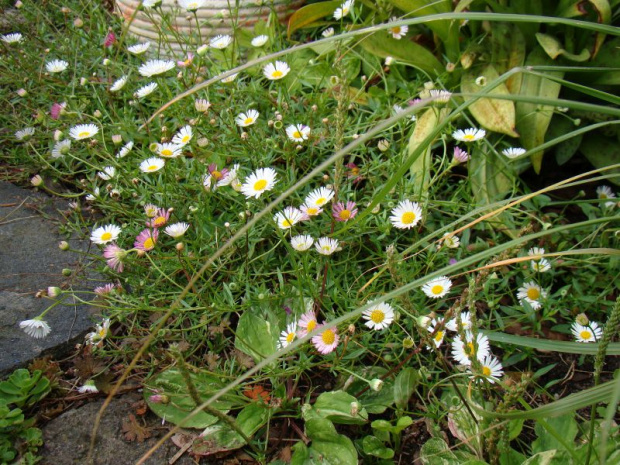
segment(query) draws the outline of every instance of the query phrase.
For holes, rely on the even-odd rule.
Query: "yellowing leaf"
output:
[[[470,105],[469,110],[477,121],[485,128],[492,131],[502,133],[514,137],[520,136],[515,130],[515,107],[513,102],[509,100],[492,99],[492,95],[497,95],[506,96],[511,94],[503,83],[494,88],[488,93],[489,97],[479,98]],[[480,93],[485,88],[475,83],[477,77],[483,76],[487,82],[492,82],[500,76],[492,65],[488,65],[480,72],[473,70],[469,70],[463,74],[461,85],[461,89],[464,94],[471,94]],[[465,100],[471,100],[476,97],[465,96]]]

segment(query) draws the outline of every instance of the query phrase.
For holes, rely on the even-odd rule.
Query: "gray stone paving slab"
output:
[[[5,376],[16,368],[26,365],[30,360],[48,353],[58,357],[64,355],[97,321],[95,308],[85,305],[74,306],[71,298],[51,310],[45,318],[53,330],[46,338],[36,339],[25,334],[18,326],[21,321],[34,318],[54,302],[47,298],[35,298],[36,293],[51,286],[63,287],[71,283],[72,289],[91,290],[98,284],[91,275],[89,279],[80,276],[66,277],[61,274],[64,267],[76,271],[84,260],[81,254],[59,250],[58,243],[65,238],[58,233],[57,220],[62,218],[58,211],[67,208],[67,202],[31,190],[23,189],[0,180],[0,377]],[[90,241],[81,238],[68,241],[74,249],[87,250]]]

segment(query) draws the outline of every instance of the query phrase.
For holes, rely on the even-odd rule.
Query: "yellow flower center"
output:
[[[211,174],[212,177],[217,180],[221,180],[222,178],[223,177],[221,172],[216,170],[214,170]]]
[[[146,169],[149,171],[156,171],[159,167],[156,165],[151,165]]]
[[[584,340],[589,340],[591,337],[592,336],[590,332],[586,330],[584,330],[580,332],[580,337]]]
[[[248,117],[244,120],[244,124],[247,125],[249,125],[253,123],[253,118],[249,117]]]
[[[294,339],[295,337],[295,333],[291,332],[289,333],[288,333],[286,337],[286,341],[287,343],[291,343]]]
[[[268,185],[267,180],[262,179],[254,183],[254,190],[256,191],[260,191],[264,189]]]
[[[293,134],[293,138],[298,139],[302,139],[303,137],[302,133],[298,131],[295,131]]]
[[[412,224],[416,218],[416,216],[414,212],[406,212],[402,215],[402,219],[401,220],[403,224]]]
[[[600,193],[599,196],[600,199],[606,199],[608,198],[607,194],[603,193]]]
[[[323,247],[322,245],[322,250],[327,252],[331,251],[331,247],[328,245],[324,245]]]
[[[434,338],[437,343],[438,341],[438,343],[442,341],[444,333],[443,331],[438,331],[435,336]]]
[[[487,377],[489,377],[491,374],[491,369],[487,366],[483,366],[482,369],[482,374]]]
[[[282,222],[282,227],[287,228],[289,228],[293,226],[293,224],[290,220],[286,219],[285,218]]]
[[[470,355],[474,355],[475,353],[475,349],[473,343],[474,342],[470,342],[466,344],[465,349],[466,354]]]
[[[324,205],[327,201],[327,199],[323,197],[320,198],[316,200],[316,205],[320,206]]]
[[[78,134],[78,138],[88,137],[90,134],[90,132],[88,131],[83,131]]]
[[[347,220],[350,219],[351,215],[351,214],[350,210],[344,209],[346,210],[342,210],[339,214],[339,218],[343,220]]]
[[[182,142],[185,143],[189,142],[190,138],[190,136],[189,135],[185,135],[182,139]]]
[[[275,70],[272,74],[272,78],[279,78],[283,76],[283,72],[279,70]]]
[[[112,237],[112,233],[108,232],[104,232],[101,236],[101,240],[105,241],[109,241]]]
[[[384,321],[385,317],[385,315],[383,311],[376,309],[371,312],[370,319],[375,323],[380,323]]]
[[[160,216],[154,220],[153,223],[154,227],[159,227],[166,224],[166,218],[162,216]]]
[[[335,334],[333,330],[329,329],[327,329],[322,333],[321,338],[324,344],[329,345],[333,344],[335,341]]]
[[[472,134],[467,134],[463,136],[463,139],[466,141],[473,141],[475,140],[475,136]]]
[[[431,293],[435,295],[438,295],[442,293],[444,289],[445,288],[441,285],[437,284],[431,288]]]
[[[144,248],[146,249],[150,249],[154,248],[155,242],[151,237],[148,237],[144,242]]]
[[[397,35],[401,33],[401,27],[399,26],[397,26],[392,28],[392,33]]]
[[[107,329],[104,327],[103,327],[99,330],[98,334],[99,338],[104,339],[106,337],[107,333]]]
[[[308,322],[307,327],[307,332],[311,332],[315,329],[317,324],[316,320],[312,320]]]
[[[529,288],[527,291],[527,297],[531,300],[537,300],[540,296],[540,291],[536,288]]]
[[[310,207],[309,209],[308,207],[306,211],[308,215],[317,215],[319,210],[319,209],[314,207]]]

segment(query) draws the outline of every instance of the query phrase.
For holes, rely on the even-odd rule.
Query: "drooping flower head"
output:
[[[166,72],[175,68],[175,64],[174,61],[170,60],[152,59],[140,66],[138,70],[140,75],[146,77],[150,77],[166,73]]]
[[[605,185],[597,187],[596,191],[598,199],[605,200],[609,200],[604,203],[605,208],[612,208],[616,205],[615,201],[616,195],[610,187]]]
[[[502,154],[508,158],[512,159],[520,156],[527,152],[524,148],[509,147],[511,148],[502,149]]]
[[[443,319],[433,319],[430,323],[427,328],[428,332],[432,334],[432,340],[436,348],[440,347],[443,342],[445,335],[445,331]]]
[[[103,44],[105,48],[109,48],[110,47],[116,43],[116,37],[114,33],[115,32],[110,31],[106,36]]]
[[[455,146],[453,154],[454,161],[460,163],[464,163],[468,161],[470,157],[468,153],[457,146]]]
[[[34,338],[39,339],[46,337],[51,331],[51,329],[47,322],[38,318],[33,319],[20,322],[19,326],[25,333]]]
[[[124,265],[123,261],[127,256],[128,252],[120,247],[114,243],[111,243],[106,246],[103,252],[103,256],[107,261],[107,265],[118,273],[122,273],[124,269]]]
[[[110,324],[111,323],[109,318],[105,318],[101,323],[95,326],[95,331],[87,334],[86,337],[88,344],[93,345],[100,345],[107,336],[109,332]]]

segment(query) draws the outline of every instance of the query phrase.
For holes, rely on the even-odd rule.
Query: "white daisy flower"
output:
[[[148,42],[140,43],[127,47],[127,51],[135,55],[139,55],[144,53],[148,50],[150,46],[150,42],[146,41]]]
[[[613,191],[609,186],[603,185],[596,188],[597,198],[603,200],[614,199],[617,197]],[[615,201],[611,200],[604,203],[606,208],[611,208],[615,206]]]
[[[29,127],[16,131],[15,134],[15,138],[20,141],[24,141],[28,140],[34,135],[35,131],[35,129],[31,127]]]
[[[171,60],[152,59],[141,65],[138,71],[140,75],[146,77],[150,77],[162,74],[170,70],[175,68],[175,62]]]
[[[178,145],[174,143],[157,143],[156,147],[156,151],[159,156],[166,158],[176,158],[182,154],[182,146]]]
[[[69,132],[70,137],[76,140],[80,140],[90,138],[97,134],[99,132],[99,128],[94,124],[83,124],[72,127]]]
[[[23,37],[21,33],[12,33],[0,36],[0,38],[3,42],[7,44],[11,44],[20,43],[23,39]]]
[[[188,229],[190,225],[184,222],[176,223],[171,224],[164,229],[164,233],[174,238],[178,238],[184,235]]]
[[[329,27],[323,31],[321,35],[325,38],[328,38],[333,36],[335,32],[333,27]]]
[[[574,322],[571,327],[571,331],[573,334],[577,342],[587,343],[600,341],[603,335],[603,330],[595,321],[590,321],[587,326],[579,324],[578,322]]]
[[[368,328],[376,330],[382,330],[388,327],[394,321],[394,310],[389,304],[382,302],[363,312],[362,317],[367,321],[364,323]]]
[[[295,250],[300,251],[305,251],[309,249],[312,245],[314,243],[314,239],[309,235],[298,235],[291,238],[291,245]]]
[[[277,61],[274,63],[270,63],[266,65],[263,69],[263,73],[267,79],[272,80],[278,80],[283,78],[290,72],[290,68],[286,62],[282,61]]]
[[[443,327],[443,319],[433,319],[427,327],[427,331],[432,334],[434,333],[433,337],[432,335],[433,342],[436,348],[440,347],[443,342],[445,335],[445,331]]]
[[[337,251],[339,242],[339,240],[326,237],[320,237],[315,244],[316,251],[323,255],[330,255]]]
[[[95,331],[87,334],[86,338],[89,344],[93,345],[97,344],[102,341],[107,337],[109,330],[111,322],[109,318],[104,318],[102,323],[95,326]]]
[[[116,92],[120,90],[124,87],[127,82],[128,76],[125,75],[120,78],[114,82],[110,88],[110,92]]]
[[[339,20],[348,15],[354,5],[354,0],[346,0],[345,2],[341,4],[341,6],[334,11],[333,15],[334,19]]]
[[[501,362],[496,358],[490,354],[489,354],[480,361],[481,367],[480,373],[476,373],[478,376],[492,384],[499,381],[499,378],[503,376],[503,368]],[[472,374],[471,379],[476,378]],[[471,373],[471,368],[467,371]]]
[[[235,121],[238,126],[242,127],[246,127],[254,124],[259,116],[259,112],[253,109],[248,111],[245,113],[241,113],[237,116]]]
[[[460,245],[460,240],[458,236],[454,236],[452,233],[446,232],[443,236],[441,241],[438,245],[438,249],[444,246],[450,248],[458,248]]]
[[[179,5],[181,8],[185,8],[186,10],[191,12],[203,7],[207,4],[207,0],[178,0]]]
[[[254,197],[258,199],[264,192],[272,190],[275,184],[277,183],[275,170],[271,168],[262,168],[257,170],[247,177],[241,188],[241,192],[248,198]]]
[[[451,288],[452,284],[451,280],[445,276],[441,276],[430,281],[423,285],[422,290],[428,297],[433,298],[440,298],[445,296]]]
[[[142,5],[143,7],[148,8],[152,8],[157,6],[163,1],[161,0],[143,0]]]
[[[132,150],[134,145],[133,141],[129,141],[121,148],[116,156],[117,159],[123,158]]]
[[[235,164],[217,183],[217,187],[227,186],[233,184],[238,178],[238,173],[240,168],[240,164]]]
[[[467,312],[461,313],[460,318],[460,329],[466,331],[471,329],[471,315],[469,311]],[[447,330],[455,332],[459,330],[459,325],[457,325],[457,319],[456,317],[448,321],[446,325]]]
[[[434,101],[438,103],[447,103],[450,99],[452,97],[452,93],[448,91],[444,90],[431,89],[430,92],[430,96],[435,99]]]
[[[452,134],[452,136],[455,140],[463,142],[472,142],[476,141],[485,137],[486,131],[482,129],[469,128],[464,130],[459,129]]]
[[[422,211],[418,203],[407,200],[402,200],[391,212],[390,220],[394,227],[401,229],[409,229],[416,226],[422,218]]]
[[[251,45],[255,47],[261,47],[265,45],[268,40],[269,39],[267,35],[261,35],[254,37],[251,42]]]
[[[218,35],[210,40],[209,45],[211,47],[217,49],[224,49],[229,46],[232,42],[233,38],[229,35]]]
[[[196,99],[194,103],[194,106],[196,110],[200,112],[205,113],[208,111],[211,106],[211,103],[205,99]]]
[[[401,105],[395,104],[392,107],[392,109],[395,115],[397,115],[402,113],[406,110]],[[410,120],[413,122],[414,120],[415,122],[417,118],[416,115],[412,115]]]
[[[547,294],[545,290],[540,287],[536,282],[532,281],[528,282],[525,282],[522,287],[518,289],[517,296],[518,300],[523,304],[525,300],[532,308],[532,309],[536,310],[541,307],[541,300],[546,298]]]
[[[46,63],[46,70],[50,73],[58,73],[62,72],[67,69],[69,63],[63,60],[53,60],[51,61]]]
[[[69,152],[71,145],[71,141],[68,139],[57,142],[54,146],[51,153],[53,158],[60,158],[62,157]]]
[[[279,339],[278,346],[278,350],[288,346],[294,341],[296,337],[297,327],[297,322],[292,322],[287,325],[286,329],[282,331]]]
[[[277,224],[280,229],[289,229],[303,219],[303,213],[298,209],[294,207],[286,207],[283,212],[279,212],[274,216],[274,220]]]
[[[98,393],[99,391],[95,385],[95,383],[93,380],[89,380],[84,383],[84,385],[78,388],[78,392],[83,394],[86,393]]]
[[[399,40],[404,37],[407,33],[408,32],[408,28],[407,24],[402,26],[394,26],[389,28],[388,30],[388,34],[391,34],[393,38]],[[398,21],[399,19],[395,17],[391,17],[391,21]]]
[[[502,154],[508,158],[512,159],[520,156],[527,152],[524,148],[511,147],[502,150]]]
[[[480,361],[481,361],[490,354],[490,346],[488,337],[480,333],[477,334],[475,344],[473,335],[471,332],[467,331],[465,335],[465,341],[463,341],[460,335],[456,336],[451,345],[452,347],[452,355],[459,364],[465,366],[471,366],[472,360],[475,356]]]
[[[163,159],[156,157],[151,157],[141,162],[140,167],[141,172],[149,173],[158,171],[165,166],[165,162]]]
[[[541,273],[548,271],[551,269],[551,264],[548,259],[543,258],[539,260],[531,262],[531,266],[532,270],[536,272]]]
[[[35,318],[36,319],[26,320],[20,322],[19,327],[27,334],[32,337],[39,339],[46,337],[51,331],[51,329],[47,322],[41,319]]]
[[[190,142],[193,136],[193,132],[191,126],[187,125],[180,129],[176,135],[172,138],[172,143],[176,144],[180,146],[184,146]]]
[[[309,127],[302,124],[294,124],[296,125],[291,125],[286,128],[286,133],[290,140],[297,142],[301,142],[308,139],[311,130]]]
[[[93,243],[98,244],[106,244],[113,241],[116,241],[122,230],[119,226],[112,224],[99,227],[93,230],[90,238]]]
[[[102,172],[97,173],[98,177],[99,177],[104,180],[109,180],[115,176],[116,172],[115,168],[112,166],[108,166],[104,168]]]
[[[316,189],[309,193],[305,200],[305,204],[308,208],[313,207],[319,208],[325,205],[333,198],[335,193],[331,188],[325,187],[321,187]]]
[[[135,97],[140,99],[141,98],[145,97],[152,93],[158,86],[158,84],[156,83],[150,83],[138,89],[134,94]]]
[[[85,196],[85,199],[90,202],[94,201],[94,200],[100,196],[100,189],[97,187],[95,187],[92,193]]]

